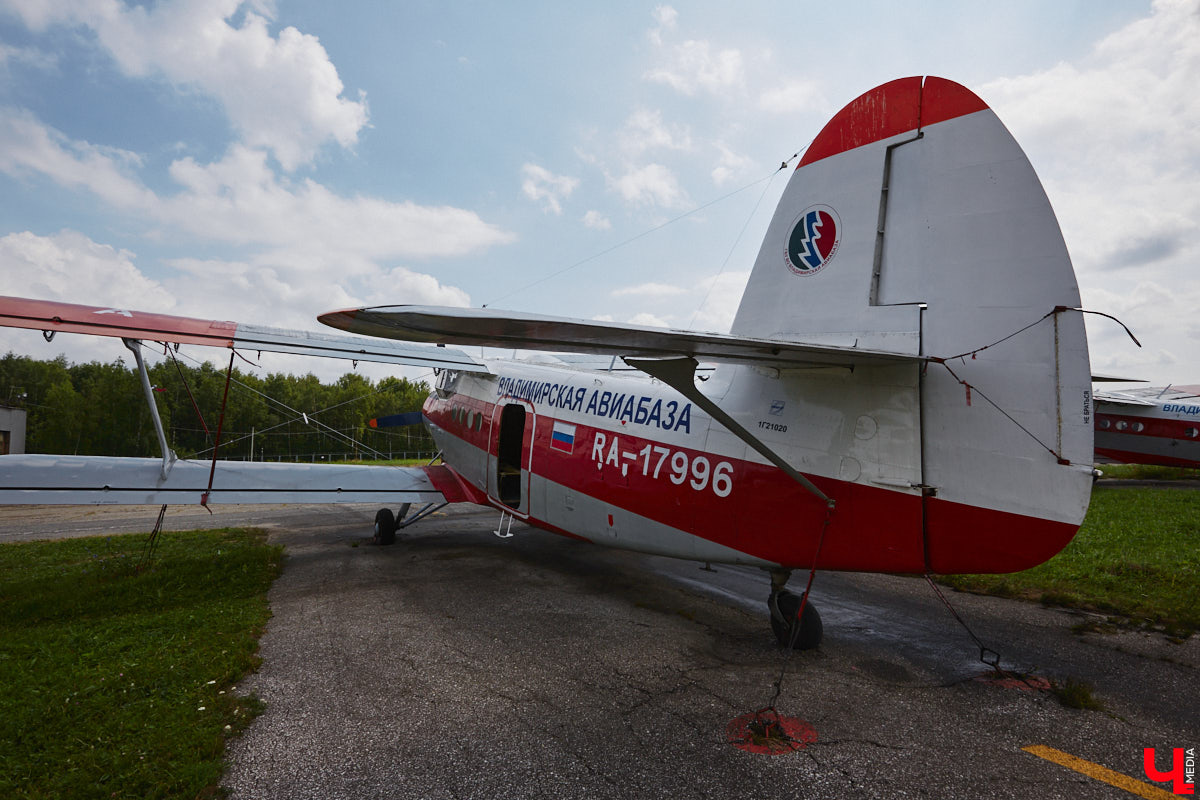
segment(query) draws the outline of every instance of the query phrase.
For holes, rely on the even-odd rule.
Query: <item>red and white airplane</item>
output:
[[[1095,393],[1095,450],[1097,458],[1124,463],[1200,468],[1200,385],[1172,386],[1163,387],[1140,387]]]
[[[600,544],[700,561],[756,565],[771,573],[770,622],[781,642],[813,647],[820,638],[820,619],[803,597],[783,589],[792,570],[822,569],[906,573],[1008,572],[1028,568],[1051,557],[1070,541],[1085,515],[1092,485],[1093,405],[1087,344],[1071,262],[1052,208],[1028,159],[1002,123],[978,96],[948,79],[909,77],[878,86],[845,106],[814,139],[790,179],[761,247],[730,334],[711,334],[479,309],[385,306],[325,313],[320,322],[370,339],[9,298],[0,300],[0,323],[17,327],[254,350],[277,350],[431,366],[439,373],[423,414],[443,454],[443,465],[415,468],[182,461],[173,456],[160,432],[162,460],[38,455],[0,457],[0,503],[378,502],[377,534],[390,541],[398,523],[390,508],[416,502],[473,502],[550,531]],[[477,359],[451,347],[405,344],[389,340],[550,351],[574,356],[523,361]],[[619,359],[637,371],[587,368]],[[698,381],[698,361],[718,365]]]

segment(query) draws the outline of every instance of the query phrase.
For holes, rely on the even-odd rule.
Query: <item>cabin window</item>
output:
[[[1197,438],[1200,434],[1200,430],[1195,427],[1190,427],[1184,430],[1184,434],[1186,437],[1193,438]]]
[[[1119,431],[1125,431],[1128,427],[1128,423],[1122,420],[1117,422],[1115,428]]]
[[[1111,421],[1105,418],[1098,418],[1097,423],[1097,427],[1101,430],[1108,430],[1111,426]]]
[[[1131,430],[1136,433],[1142,432],[1145,428],[1144,424],[1140,422],[1134,422],[1131,427]]]
[[[445,399],[455,394],[458,381],[461,373],[455,370],[447,370],[440,370],[435,385],[435,390],[438,396]]]

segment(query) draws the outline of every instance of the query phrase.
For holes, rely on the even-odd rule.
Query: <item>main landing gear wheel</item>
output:
[[[395,543],[396,539],[397,522],[393,513],[389,508],[382,508],[377,511],[374,523],[374,541],[380,545],[391,545]]]
[[[811,601],[805,603],[802,617],[797,622],[797,616],[800,610],[802,597],[784,589],[772,595],[768,601],[770,613],[770,624],[779,644],[784,647],[791,645],[793,649],[806,650],[815,648],[820,644],[823,634],[823,626],[816,608]]]

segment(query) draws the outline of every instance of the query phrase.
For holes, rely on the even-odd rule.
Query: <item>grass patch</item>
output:
[[[1104,709],[1103,703],[1094,695],[1094,691],[1090,684],[1070,678],[1065,683],[1053,685],[1051,691],[1063,706],[1075,709],[1100,711]]]
[[[1173,467],[1154,465],[1130,464],[1113,464],[1097,464],[1104,478],[1111,479],[1136,480],[1200,480],[1200,469]]]
[[[1200,630],[1200,604],[1195,601],[1200,574],[1200,490],[1100,486],[1093,493],[1088,515],[1076,537],[1060,554],[1036,568],[1007,575],[946,576],[940,580],[961,590],[1036,600],[1052,605],[1093,610],[1164,630],[1170,636],[1183,637]]]
[[[225,738],[241,730],[262,708],[258,700],[231,691],[238,681],[257,666],[257,639],[269,615],[265,593],[280,568],[282,548],[267,545],[261,530],[230,529],[165,534],[149,566],[139,566],[147,534],[0,545],[0,796],[8,798],[104,797],[109,798],[191,798],[214,795],[222,772]]]

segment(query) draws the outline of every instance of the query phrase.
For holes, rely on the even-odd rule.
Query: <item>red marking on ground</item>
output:
[[[1052,688],[1049,679],[1038,676],[1015,676],[1006,674],[1001,676],[989,672],[974,679],[975,681],[1002,688],[1015,689],[1025,691],[1048,691]]]
[[[726,727],[727,739],[736,747],[747,752],[769,755],[780,755],[804,748],[817,740],[816,728],[801,719],[780,714],[773,709],[761,709],[735,718]]]

